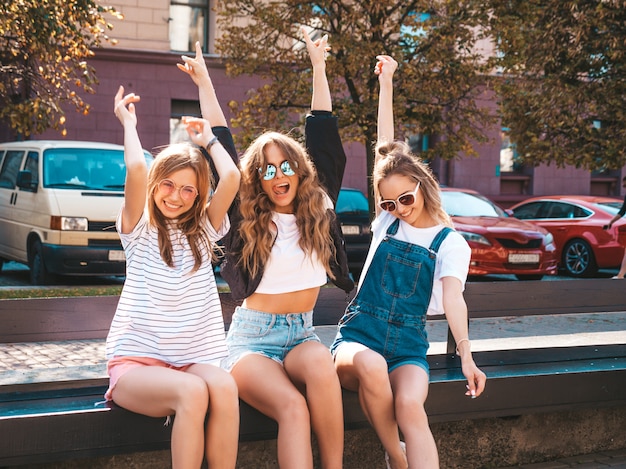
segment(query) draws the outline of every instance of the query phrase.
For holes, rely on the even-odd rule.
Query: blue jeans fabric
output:
[[[222,367],[230,371],[241,358],[250,354],[260,354],[282,364],[288,352],[298,345],[308,341],[320,341],[319,337],[315,334],[313,324],[313,312],[281,314],[266,313],[241,307],[237,307],[233,315],[232,320],[226,339],[229,355],[222,363]]]
[[[402,365],[413,364],[421,367],[428,373],[429,368],[426,356],[429,345],[425,328],[426,316],[432,292],[437,251],[451,229],[446,227],[438,233],[429,248],[393,239],[400,221],[396,219],[389,227],[386,234],[376,251],[358,293],[348,306],[346,312],[340,321],[337,335],[331,349],[333,356],[342,342],[356,342],[364,345],[382,355],[387,362],[389,372]]]

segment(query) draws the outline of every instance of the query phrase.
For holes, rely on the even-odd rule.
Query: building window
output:
[[[170,129],[170,143],[178,143],[186,141],[190,141],[189,137],[182,122],[182,117],[184,116],[201,117],[200,105],[198,101],[172,100],[171,106]]]
[[[170,17],[169,28],[170,46],[172,50],[187,52],[195,50],[195,43],[199,41],[204,52],[208,51],[209,4],[209,0],[172,0],[170,6]]]
[[[523,172],[524,168],[523,162],[517,152],[515,143],[511,142],[509,137],[508,128],[501,128],[500,169],[501,172]]]

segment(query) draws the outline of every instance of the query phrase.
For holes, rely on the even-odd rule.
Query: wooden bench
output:
[[[464,398],[465,383],[458,358],[453,355],[454,343],[448,342],[448,352],[428,356],[431,372],[431,385],[426,406],[431,424],[586,409],[616,408],[621,422],[626,422],[626,393],[622,390],[626,379],[626,348],[623,344],[564,347],[550,347],[474,352],[474,359],[489,377],[487,390],[478,400]],[[168,449],[171,427],[164,427],[164,420],[145,417],[102,402],[107,378],[20,384],[0,387],[0,466],[37,463]],[[610,279],[559,281],[469,283],[465,295],[472,318],[624,311],[626,299],[621,283]],[[58,300],[0,300],[0,342],[82,339],[105,337],[118,297],[66,298]],[[276,423],[242,402],[240,441],[257,441],[276,438]],[[347,430],[368,428],[369,424],[361,411],[356,393],[344,391],[344,417]],[[340,316],[346,301],[345,294],[334,288],[323,289],[316,309]],[[227,294],[222,294],[227,324],[235,304]]]

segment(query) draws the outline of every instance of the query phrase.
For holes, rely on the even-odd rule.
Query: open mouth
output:
[[[284,183],[273,186],[273,192],[277,195],[284,195],[288,192],[290,187],[289,183]]]

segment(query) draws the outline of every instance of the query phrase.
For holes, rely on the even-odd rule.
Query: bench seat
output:
[[[623,391],[623,384],[626,380],[626,351],[623,345],[594,346],[476,352],[473,357],[489,378],[487,390],[479,399],[473,400],[464,396],[465,384],[458,357],[447,355],[429,355],[431,382],[426,408],[431,423],[494,417],[503,417],[576,408],[589,408],[626,405],[626,395]],[[111,403],[104,403],[102,397],[107,385],[106,379],[6,386],[0,394],[0,466],[38,463],[69,459],[168,449],[171,427],[165,426],[165,418],[152,418],[129,412]],[[276,423],[242,402],[240,437],[243,442],[276,438]],[[357,393],[344,390],[344,416],[346,429],[357,429],[369,426],[359,406]]]

